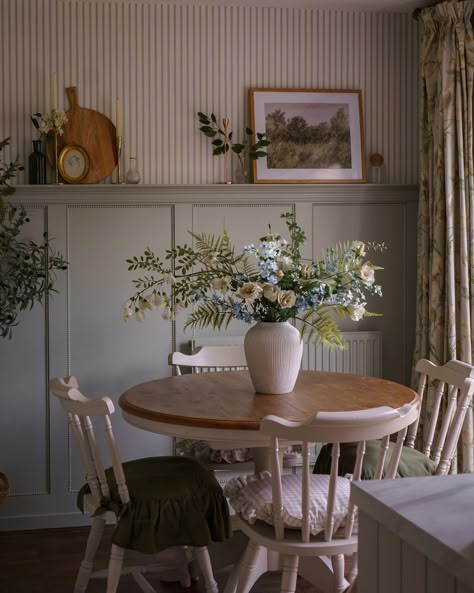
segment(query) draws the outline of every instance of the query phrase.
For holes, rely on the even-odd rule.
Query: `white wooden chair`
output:
[[[181,375],[183,370],[187,369],[194,373],[201,373],[244,370],[247,366],[243,345],[222,345],[218,346],[198,346],[190,355],[179,352],[174,352],[169,355],[169,363],[176,371],[176,375]],[[248,449],[228,450],[218,450],[210,449],[204,441],[192,441],[185,440],[177,442],[177,447],[187,454],[201,456],[212,468],[222,460],[227,461],[226,469],[232,469],[235,462],[237,464],[251,457]]]
[[[416,371],[420,373],[418,385],[418,394],[422,402],[421,415],[423,419],[423,431],[419,438],[421,442],[421,452],[435,463],[435,475],[445,475],[457,466],[454,460],[463,424],[467,411],[471,404],[474,391],[474,366],[457,360],[452,360],[440,367],[425,359],[421,359],[416,366]],[[416,444],[419,419],[409,428],[406,444],[407,448],[414,448]],[[427,402],[431,403],[431,412],[427,411]]]
[[[268,436],[272,459],[271,475],[267,472],[251,477],[242,476],[229,482],[224,490],[237,514],[236,523],[249,538],[249,543],[240,563],[235,569],[226,588],[227,593],[248,591],[262,572],[259,556],[263,547],[280,554],[282,574],[281,593],[294,593],[300,557],[322,557],[321,566],[331,567],[330,579],[334,591],[340,593],[349,585],[344,576],[344,555],[354,554],[357,549],[357,536],[355,526],[356,510],[350,501],[350,478],[338,476],[339,447],[342,442],[358,441],[357,455],[352,473],[354,481],[359,479],[365,451],[365,440],[380,439],[376,477],[380,479],[391,434],[397,433],[396,445],[385,478],[395,477],[408,425],[418,416],[418,406],[409,404],[397,410],[385,407],[355,412],[319,412],[311,419],[302,423],[290,422],[275,416],[264,417],[260,430]],[[279,440],[302,443],[303,465],[301,475],[283,475],[279,457]],[[312,474],[309,451],[311,444],[320,441],[333,442],[331,475]],[[349,579],[354,580],[357,569],[355,564]]]
[[[52,378],[50,385],[52,393],[57,396],[69,420],[73,436],[78,445],[87,483],[79,493],[82,510],[94,515],[84,557],[79,570],[73,593],[82,593],[86,591],[90,578],[98,577],[107,578],[107,593],[116,593],[120,574],[131,574],[144,593],[155,593],[154,589],[146,579],[143,573],[177,571],[181,585],[188,588],[191,584],[188,566],[189,559],[186,546],[193,546],[192,554],[203,574],[206,593],[218,593],[217,585],[212,572],[207,546],[211,538],[220,541],[231,535],[227,503],[220,487],[211,472],[194,460],[175,457],[160,457],[140,459],[122,464],[114,436],[110,416],[114,411],[114,404],[107,396],[89,400],[79,390],[75,377]],[[107,521],[115,524],[108,570],[92,572],[94,559]],[[154,553],[171,558],[171,562],[144,566],[122,567],[125,548],[147,553]],[[101,422],[112,466],[106,470],[94,431]],[[192,493],[206,491],[218,502],[213,510],[203,504],[202,515]],[[189,526],[184,537],[175,526],[190,516],[198,535]],[[167,512],[151,514],[156,507]],[[172,548],[174,553],[160,553],[166,548]],[[173,513],[169,512],[169,502],[173,500]],[[166,485],[166,498],[159,498]],[[192,509],[185,504],[192,499]],[[217,528],[210,526],[217,520]]]

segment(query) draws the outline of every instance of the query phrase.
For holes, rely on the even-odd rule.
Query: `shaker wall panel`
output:
[[[0,90],[0,135],[12,137],[10,152],[25,164],[36,134],[28,115],[51,109],[51,78],[54,71],[58,72],[59,108],[68,108],[64,87],[77,85],[80,105],[100,111],[115,121],[115,99],[120,98],[123,124],[124,170],[128,167],[128,156],[136,156],[144,184],[178,184],[211,183],[222,180],[222,160],[211,156],[210,142],[199,132],[196,111],[215,112],[219,117],[228,116],[237,138],[249,121],[248,87],[362,89],[366,157],[375,152],[383,154],[386,163],[380,168],[367,167],[368,181],[375,183],[409,184],[418,182],[418,126],[417,122],[418,62],[418,26],[409,14],[348,12],[299,8],[266,8],[254,6],[223,6],[120,0],[1,0],[0,13],[2,86]],[[27,170],[19,177],[20,184],[27,179]]]

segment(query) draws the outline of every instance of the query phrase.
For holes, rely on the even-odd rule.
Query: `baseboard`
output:
[[[91,524],[91,518],[87,515],[83,515],[78,511],[73,513],[67,513],[39,515],[12,516],[0,518],[0,532],[33,530],[54,528],[82,526]]]

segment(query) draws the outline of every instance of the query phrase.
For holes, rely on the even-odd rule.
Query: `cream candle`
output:
[[[117,136],[121,136],[121,124],[120,109],[120,105],[118,97],[116,100],[116,134]]]
[[[58,108],[57,93],[57,76],[56,72],[53,73],[52,84],[51,100],[52,106],[52,110],[57,110]]]

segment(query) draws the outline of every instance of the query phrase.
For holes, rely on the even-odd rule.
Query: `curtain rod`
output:
[[[422,10],[426,8],[430,8],[445,1],[446,0],[438,0],[428,5],[414,9],[412,13],[412,18],[416,20],[417,20]],[[459,2],[463,0],[457,0]]]

